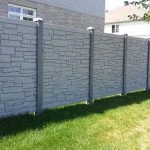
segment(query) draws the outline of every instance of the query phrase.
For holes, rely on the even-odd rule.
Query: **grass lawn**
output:
[[[45,111],[41,116],[28,115],[12,118],[5,119],[0,121],[0,150],[6,149],[7,150],[30,150],[34,149],[45,150],[73,150],[71,149],[78,150],[130,150],[150,150],[150,92],[138,92],[129,94],[125,96],[119,96],[104,98],[96,101],[91,105],[81,104]]]

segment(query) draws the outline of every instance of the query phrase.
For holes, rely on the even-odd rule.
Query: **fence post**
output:
[[[149,83],[150,85],[150,39],[148,39],[148,50],[147,63],[147,81],[146,90],[150,90]]]
[[[42,109],[43,93],[43,19],[39,18],[35,18],[37,19],[33,19],[35,20],[33,21],[37,23],[37,90],[36,105],[36,110],[37,114],[38,114],[42,113]]]
[[[127,46],[128,36],[127,33],[124,37],[124,45],[123,58],[123,78],[122,91],[122,95],[125,95],[126,93],[126,82],[127,68],[127,51],[128,47]]]
[[[90,44],[89,59],[89,96],[88,103],[91,104],[93,103],[93,65],[94,59],[93,61],[94,53],[94,36],[95,28],[91,27],[88,27],[87,30],[89,31],[90,37]]]

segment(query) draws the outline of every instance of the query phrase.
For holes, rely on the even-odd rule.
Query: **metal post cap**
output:
[[[32,21],[34,22],[43,21],[43,19],[41,18],[36,18]]]
[[[93,27],[88,27],[87,30],[89,30],[87,31],[94,30],[96,29]]]

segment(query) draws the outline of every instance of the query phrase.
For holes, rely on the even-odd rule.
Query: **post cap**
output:
[[[43,21],[43,19],[41,18],[36,18],[32,21],[34,22]]]
[[[128,34],[124,34],[124,37],[127,38],[128,36]]]
[[[88,27],[87,29],[88,31],[95,30],[95,28],[93,27]]]

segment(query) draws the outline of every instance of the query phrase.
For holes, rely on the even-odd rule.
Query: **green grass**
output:
[[[64,107],[59,108],[45,111],[42,115],[38,116],[30,115],[20,116],[13,118],[8,118],[0,121],[0,150],[6,149],[7,150],[26,150],[30,149],[49,150],[81,150],[124,150],[150,150],[150,92],[143,92],[130,93],[125,96],[117,96],[100,99],[95,101],[95,103],[91,105],[81,104]]]

